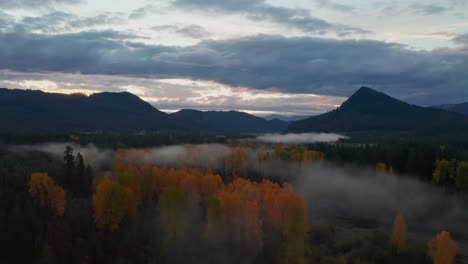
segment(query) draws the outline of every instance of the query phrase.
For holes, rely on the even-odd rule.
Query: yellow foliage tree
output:
[[[452,264],[457,253],[456,244],[452,239],[450,233],[446,231],[441,231],[438,235],[428,242],[428,255],[432,257],[434,264]]]
[[[225,172],[226,177],[230,178],[228,179],[233,179],[237,177],[247,178],[248,170],[248,159],[247,154],[245,150],[241,148],[236,148],[232,150],[231,154],[227,156],[224,160]]]
[[[398,214],[395,218],[393,224],[392,232],[391,236],[390,243],[396,250],[399,254],[407,249],[406,232],[406,224],[402,215]]]
[[[158,205],[160,215],[159,216],[160,221],[166,234],[168,240],[177,239],[183,237],[188,226],[188,200],[186,194],[180,190],[176,188],[168,188],[161,193]]]
[[[282,258],[283,263],[292,264],[302,264],[306,263],[305,252],[305,237],[307,225],[305,215],[305,211],[303,205],[292,205],[289,209],[285,224],[283,228],[283,260]]]
[[[104,179],[97,184],[95,193],[93,196],[93,201],[95,209],[95,222],[97,227],[101,229],[114,230],[118,228],[125,217],[133,215],[136,211],[136,200],[132,191],[128,188],[124,187],[118,183],[115,182],[110,179]]]
[[[47,173],[33,173],[30,180],[29,185],[29,192],[35,203],[39,207],[46,209],[48,213],[57,216],[63,216],[66,202],[65,195],[66,197],[65,191],[59,186],[54,183],[53,179],[51,179]]]
[[[388,172],[387,171],[387,164],[382,162],[380,162],[376,164],[376,171],[382,173]]]

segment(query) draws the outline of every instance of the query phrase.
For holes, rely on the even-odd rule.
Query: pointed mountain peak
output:
[[[357,97],[386,97],[391,98],[391,97],[383,93],[368,87],[362,86],[364,87],[359,88],[350,98]]]
[[[378,110],[379,109],[387,109],[406,107],[410,106],[406,103],[394,98],[386,94],[367,87],[362,87],[345,101],[340,108],[342,110],[346,110],[353,109],[353,110],[369,112]]]

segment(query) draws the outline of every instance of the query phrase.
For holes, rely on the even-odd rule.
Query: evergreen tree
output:
[[[72,186],[73,184],[73,172],[75,168],[75,159],[73,155],[73,149],[72,147],[67,145],[64,152],[64,163],[65,161],[64,167],[65,171],[64,180],[64,188],[69,189],[73,190]]]
[[[87,188],[87,184],[88,180],[86,178],[84,161],[82,156],[79,152],[76,157],[76,162],[75,160],[76,168],[76,172],[74,184],[73,189],[77,191],[79,193],[85,193]]]

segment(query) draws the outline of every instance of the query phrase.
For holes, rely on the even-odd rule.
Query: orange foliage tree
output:
[[[65,196],[66,196],[64,189],[54,183],[53,179],[50,178],[47,173],[32,173],[29,184],[29,192],[35,203],[38,207],[46,209],[49,214],[56,216],[63,216],[66,202]]]
[[[432,257],[434,264],[452,264],[457,253],[456,244],[452,239],[450,233],[446,231],[443,231],[440,233],[430,241],[428,243],[428,255]]]
[[[241,148],[234,148],[231,153],[231,154],[226,157],[224,161],[225,173],[225,174],[228,179],[232,179],[238,177],[247,178],[248,170],[248,161],[247,154],[245,150]]]
[[[121,223],[125,217],[135,214],[136,210],[136,200],[133,192],[129,188],[125,187],[111,179],[104,179],[99,182],[96,187],[96,191],[93,197],[93,202],[95,209],[95,222],[97,227],[101,229],[110,230],[118,229]]]
[[[304,212],[304,207],[299,205],[293,205],[289,208],[287,217],[285,223],[283,232],[282,259],[283,263],[294,263],[301,264],[306,263],[305,252],[305,240],[306,228],[307,224]]]
[[[380,162],[376,164],[376,171],[382,173],[388,172],[387,171],[387,164],[383,162]]]
[[[406,250],[407,246],[406,235],[406,224],[402,215],[398,214],[395,218],[393,224],[392,232],[391,236],[390,243],[396,250],[399,254],[400,253]]]
[[[176,188],[167,188],[161,193],[160,198],[158,205],[160,216],[160,221],[166,234],[168,240],[177,239],[183,236],[188,225],[188,206],[187,195],[183,192]]]
[[[307,223],[303,196],[294,193],[292,186],[286,183],[282,185],[266,180],[258,183],[239,176],[247,176],[247,156],[244,150],[236,148],[226,162],[234,179],[228,184],[223,183],[221,177],[206,169],[184,168],[136,167],[123,162],[116,165],[113,176],[98,182],[94,198],[96,226],[115,230],[125,217],[136,211],[140,203],[149,197],[157,197],[160,222],[169,241],[176,241],[184,236],[189,227],[189,216],[192,208],[190,203],[195,202],[206,206],[206,220],[204,238],[213,249],[223,245],[229,245],[230,250],[235,250],[234,255],[249,257],[255,256],[263,249],[263,230],[265,225],[269,225],[269,230],[273,230],[279,238],[281,251],[278,255],[284,263],[305,263],[305,243],[307,232]],[[312,157],[317,154],[306,154]],[[236,168],[240,164],[242,168]]]
[[[223,209],[219,200],[216,197],[212,196],[207,200],[207,219],[205,231],[205,239],[213,245],[215,245],[222,241],[224,237],[223,233]]]

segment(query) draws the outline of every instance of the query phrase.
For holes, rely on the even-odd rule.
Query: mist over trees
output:
[[[26,263],[38,261],[48,263],[95,263],[99,262],[142,263],[429,263],[451,263],[457,255],[456,244],[452,238],[430,239],[447,226],[457,237],[461,229],[457,229],[450,214],[439,220],[451,224],[442,226],[434,221],[422,239],[413,224],[419,216],[434,210],[419,200],[408,201],[408,207],[400,212],[387,196],[395,185],[403,191],[421,193],[432,192],[432,187],[448,193],[433,197],[448,206],[448,196],[453,191],[462,193],[462,189],[448,189],[432,180],[440,165],[440,175],[461,183],[464,175],[464,162],[439,162],[438,158],[461,157],[445,149],[443,155],[436,149],[431,171],[424,183],[394,175],[402,168],[391,159],[384,159],[385,149],[374,146],[345,148],[338,145],[325,145],[261,144],[250,141],[236,141],[223,145],[199,145],[171,146],[153,149],[122,149],[115,151],[77,145],[41,145],[29,147],[15,147],[2,150],[2,179],[1,183],[2,207],[1,217],[2,246],[8,250],[0,255],[0,259],[7,262]],[[367,153],[374,153],[363,160],[369,165],[366,171],[355,169],[362,174],[361,178],[348,175],[340,176],[335,167],[327,162],[346,153],[354,153],[353,158],[366,157]],[[373,205],[360,200],[360,188],[368,189],[367,198],[380,205],[383,214],[377,215]],[[347,206],[350,214],[342,210],[340,204]],[[412,211],[417,203],[422,211]],[[351,182],[362,186],[352,188]],[[17,250],[28,254],[16,255]],[[442,256],[441,251],[451,253]],[[337,195],[338,189],[344,196]],[[365,217],[375,219],[369,222]]]

